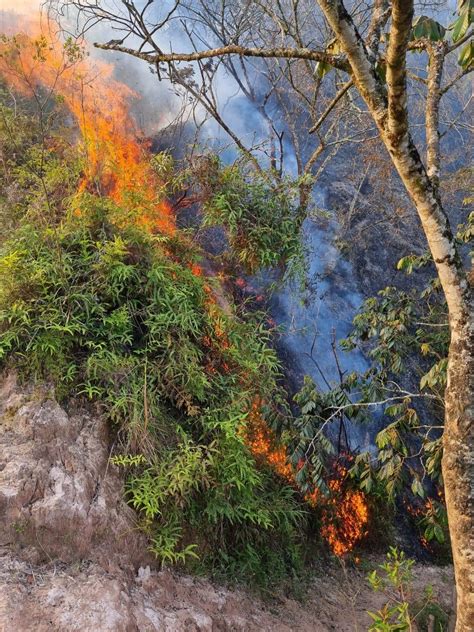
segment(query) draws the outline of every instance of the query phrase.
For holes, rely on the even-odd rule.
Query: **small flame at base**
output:
[[[317,489],[307,493],[304,498],[309,505],[314,508],[319,506],[322,510],[321,517],[322,522],[321,535],[328,543],[335,556],[341,557],[351,552],[358,543],[367,533],[369,514],[366,496],[363,491],[348,489],[346,483],[349,470],[339,462],[335,463],[333,476],[328,484],[330,493],[327,498]],[[294,469],[288,461],[286,449],[277,439],[275,435],[266,423],[261,412],[261,401],[254,401],[248,417],[248,422],[245,431],[245,440],[255,458],[265,462],[273,468],[276,473],[293,486],[297,488]]]

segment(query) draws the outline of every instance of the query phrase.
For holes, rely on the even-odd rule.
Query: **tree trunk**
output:
[[[474,628],[474,318],[472,304],[471,311],[465,315],[465,319],[451,325],[451,342],[449,355],[448,382],[446,392],[445,425],[443,440],[444,451],[442,465],[446,502],[456,579],[457,609],[456,632],[472,632]]]
[[[474,308],[473,291],[463,270],[446,214],[418,153],[408,136],[401,145],[388,133],[381,131],[381,135],[407,191],[415,204],[433,257],[448,305],[451,338],[448,367],[448,381],[446,391],[445,424],[443,439],[443,458],[442,465],[446,503],[455,573],[457,594],[457,611],[456,632],[472,632],[474,628],[474,392]]]
[[[409,133],[407,106],[406,71],[406,53],[411,31],[414,0],[393,0],[392,5],[390,38],[387,53],[386,94],[378,79],[367,48],[345,7],[342,0],[317,0],[347,56],[351,68],[353,81],[367,105],[379,130],[381,138],[403,183],[417,210],[438,274],[448,304],[451,338],[446,395],[446,420],[444,433],[443,474],[457,588],[457,615],[456,632],[472,632],[474,628],[474,449],[473,441],[474,405],[474,322],[472,289],[469,285],[448,220],[440,199],[437,186],[438,175],[435,168],[430,178]],[[431,68],[436,73],[436,81],[441,75],[442,68]],[[428,127],[438,115],[435,110],[428,122]],[[429,149],[431,153],[438,148],[433,145]],[[430,166],[436,165],[431,157]]]

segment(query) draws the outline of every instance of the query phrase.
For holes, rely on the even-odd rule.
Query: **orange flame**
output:
[[[260,411],[261,407],[259,401],[254,401],[248,419],[248,423],[245,434],[245,440],[252,453],[256,458],[269,464],[275,471],[280,476],[288,482],[294,485],[294,475],[292,466],[288,461],[285,447],[279,444],[271,430],[266,423]]]
[[[331,493],[327,499],[316,488],[305,494],[305,501],[312,507],[320,506],[322,510],[322,522],[321,535],[325,538],[334,554],[340,557],[352,551],[356,545],[366,534],[366,529],[369,518],[368,507],[365,494],[361,491],[348,489],[345,483],[348,473],[347,469],[339,463],[335,463],[333,478],[327,483]],[[295,487],[297,487],[294,470],[288,460],[285,446],[279,443],[275,435],[266,423],[261,412],[261,402],[255,400],[251,408],[245,433],[245,440],[252,453],[256,458],[269,464],[279,476]]]
[[[22,20],[24,34],[17,36],[14,43],[10,40],[0,42],[0,74],[11,87],[27,95],[37,94],[38,86],[63,97],[68,108],[75,118],[81,131],[83,152],[86,159],[86,168],[80,190],[93,190],[109,197],[119,205],[136,208],[138,222],[150,231],[158,230],[167,234],[174,233],[175,226],[169,205],[159,195],[160,183],[150,164],[147,142],[137,140],[140,135],[129,113],[130,100],[137,97],[131,89],[113,78],[113,66],[100,62],[90,63],[87,57],[74,58],[74,52],[65,48],[58,38],[50,35],[45,38],[31,20]],[[337,477],[329,484],[332,494],[327,504],[316,489],[306,495],[305,500],[312,506],[323,505],[323,534],[336,556],[348,553],[363,536],[368,519],[366,496],[360,491],[348,491],[343,488],[344,473],[339,471]],[[286,449],[267,425],[261,412],[261,402],[255,401],[251,408],[245,433],[245,440],[256,459],[268,463],[280,477],[296,487],[295,472],[287,457]],[[207,306],[211,316],[215,316],[215,333],[223,349],[229,348],[229,342],[219,323],[216,301],[209,286],[205,286],[208,297]],[[204,273],[199,265],[191,265],[191,271],[199,277]],[[235,282],[242,289],[246,283],[242,278]],[[226,372],[231,368],[224,362],[220,368]],[[209,372],[216,372],[216,367],[209,365]]]
[[[347,469],[341,463],[336,463],[335,469],[335,476],[329,482],[328,486],[332,492],[322,517],[322,534],[328,542],[334,554],[338,556],[342,556],[351,551],[354,547],[366,534],[366,527],[368,523],[368,509],[365,494],[358,490],[345,489],[344,482],[348,475]]]
[[[50,31],[47,38],[33,21],[22,19],[21,24],[22,33],[0,43],[0,74],[12,88],[28,96],[49,94],[61,96],[70,112],[74,115],[80,129],[82,138],[81,147],[85,160],[85,171],[80,190],[90,190],[109,197],[118,205],[133,209],[136,222],[151,231],[158,230],[166,234],[174,233],[174,222],[169,205],[160,194],[160,182],[150,163],[149,148],[144,140],[139,141],[140,133],[129,113],[130,101],[137,96],[130,88],[113,78],[113,66],[100,62],[91,63],[88,57],[71,42],[64,44]]]

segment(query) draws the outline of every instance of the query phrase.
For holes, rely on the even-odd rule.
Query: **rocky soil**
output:
[[[301,602],[278,595],[268,603],[242,591],[225,589],[208,581],[154,568],[154,561],[148,556],[144,539],[137,531],[134,512],[123,502],[123,480],[109,461],[111,442],[106,425],[100,416],[83,410],[63,410],[47,389],[20,388],[15,377],[11,374],[0,382],[0,632],[136,632],[160,631],[167,632],[322,631],[336,630],[343,632],[367,629],[369,622],[366,609],[376,610],[383,604],[383,597],[370,592],[363,571],[335,566],[323,567],[309,583],[307,595]],[[451,568],[420,566],[417,571],[417,590],[430,583],[445,610],[451,609],[452,577]]]

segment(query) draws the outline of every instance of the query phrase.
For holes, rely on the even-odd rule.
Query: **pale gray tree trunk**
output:
[[[465,314],[463,319],[451,324],[451,338],[446,395],[445,427],[443,436],[444,452],[442,465],[450,535],[456,576],[457,610],[456,632],[466,632],[474,630],[474,430],[474,338],[473,305],[471,310]]]
[[[393,161],[418,211],[438,272],[441,283],[448,303],[451,340],[449,352],[448,379],[445,397],[445,425],[443,439],[443,453],[442,470],[456,580],[457,598],[457,615],[456,632],[472,632],[474,628],[474,309],[472,290],[462,270],[454,245],[454,241],[444,212],[426,174],[412,147],[405,151],[391,151]],[[390,151],[390,140],[384,142]]]

